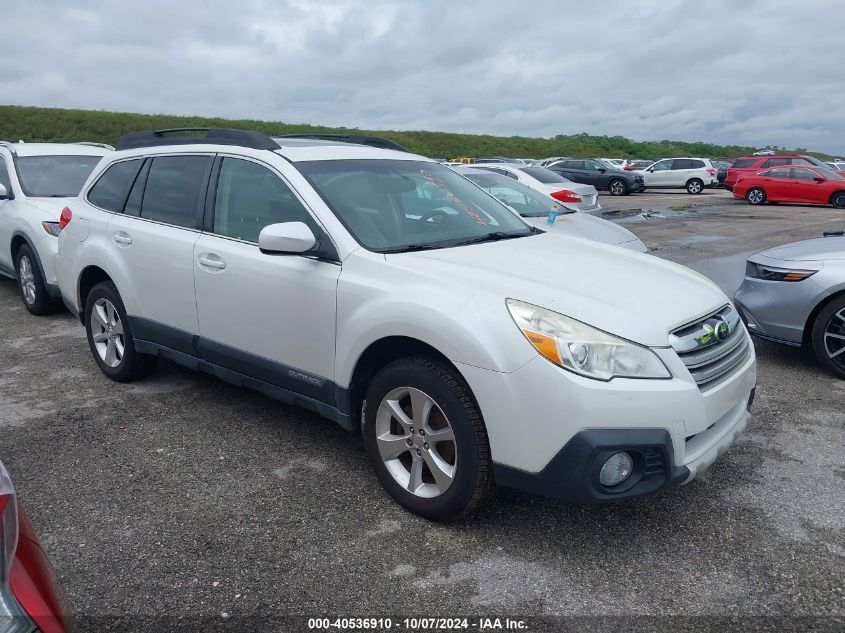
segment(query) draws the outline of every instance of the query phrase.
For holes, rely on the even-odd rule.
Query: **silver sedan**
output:
[[[840,378],[845,379],[845,232],[825,233],[825,237],[792,243],[756,253],[747,259],[745,279],[736,294],[735,302],[750,332],[758,337],[793,346],[807,345],[812,348],[820,362]]]

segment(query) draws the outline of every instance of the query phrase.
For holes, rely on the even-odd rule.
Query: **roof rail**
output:
[[[207,128],[196,127],[192,128],[177,128],[131,132],[121,137],[115,149],[120,150],[157,146],[203,144],[229,145],[260,149],[276,150],[280,148],[279,144],[266,135],[255,131],[225,128]],[[175,135],[182,132],[205,132],[204,136],[181,136]]]
[[[17,153],[13,143],[8,141],[0,141],[0,146],[6,147],[10,152],[10,153],[15,154]]]
[[[410,153],[409,150],[400,144],[392,140],[380,137],[361,135],[335,134],[307,133],[303,134],[294,134],[274,135],[273,139],[296,138],[308,138],[334,140],[385,149],[395,150]]]
[[[71,141],[70,144],[75,144],[87,146],[103,148],[103,149],[114,150],[115,148],[111,145],[103,143],[94,142],[86,141]]]

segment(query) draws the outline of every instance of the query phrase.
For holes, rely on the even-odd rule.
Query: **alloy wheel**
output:
[[[621,181],[615,180],[610,185],[610,193],[613,195],[622,195],[625,191],[625,185]]]
[[[764,194],[762,190],[758,189],[753,189],[749,191],[747,197],[749,202],[753,204],[761,204],[764,198]]]
[[[115,307],[108,299],[100,298],[95,302],[90,321],[93,342],[102,361],[111,368],[117,368],[122,362],[125,350],[124,329],[119,315]]]
[[[35,276],[32,264],[28,256],[24,255],[19,262],[19,281],[24,300],[29,305],[34,305],[36,298],[36,291]]]
[[[702,189],[702,184],[697,181],[691,181],[687,187],[688,192],[695,194],[699,193]]]
[[[823,338],[825,351],[829,358],[838,366],[845,368],[845,307],[832,315],[825,328]]]
[[[379,454],[388,472],[399,485],[413,495],[424,498],[433,498],[444,494],[454,482],[457,464],[457,454],[454,432],[444,412],[432,398],[420,390],[410,387],[399,387],[388,393],[379,405],[374,426]]]

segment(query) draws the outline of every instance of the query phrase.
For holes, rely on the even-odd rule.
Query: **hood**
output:
[[[759,255],[772,260],[791,261],[813,261],[836,260],[845,260],[845,236],[831,236],[796,242],[776,247],[756,253],[751,259]]]
[[[27,204],[50,216],[50,220],[58,221],[60,215],[63,208],[71,203],[74,199],[73,197],[61,198],[45,198],[33,197],[27,199]]]
[[[470,301],[475,305],[484,302],[489,307],[502,304],[506,298],[513,298],[550,309],[645,346],[668,347],[668,332],[730,303],[717,286],[699,274],[674,263],[627,250],[561,234],[544,233],[527,237],[469,246],[408,253],[386,255],[387,262],[405,270],[411,278],[424,278],[429,284],[442,287],[452,284],[459,301]]]
[[[577,213],[559,214],[554,225],[548,225],[546,217],[522,217],[523,221],[542,230],[554,233],[559,233],[588,239],[607,244],[616,245],[639,242],[638,238],[629,230],[610,221],[601,219],[587,214],[576,212]]]

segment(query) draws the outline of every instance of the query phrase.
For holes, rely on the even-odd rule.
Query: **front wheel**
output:
[[[619,179],[614,179],[609,182],[608,189],[609,193],[614,196],[620,196],[625,195],[629,192],[626,184],[623,180]]]
[[[834,207],[841,209],[845,208],[845,191],[841,191],[835,193],[831,198],[831,202]]]
[[[812,344],[814,352],[820,362],[834,374],[841,379],[845,379],[845,297],[840,297],[823,308],[815,320],[812,333]]]
[[[384,368],[375,376],[367,391],[362,424],[366,454],[380,482],[394,500],[412,512],[432,520],[443,521],[466,516],[482,505],[493,492],[492,460],[486,431],[479,408],[467,385],[455,370],[436,360],[421,356],[397,360]]]
[[[702,180],[695,178],[689,180],[686,184],[686,189],[689,194],[700,194],[704,187],[704,184]]]
[[[16,269],[18,284],[25,307],[32,315],[43,315],[51,313],[56,309],[56,305],[49,295],[36,258],[28,244],[23,244],[18,250],[16,256]]]
[[[143,378],[155,369],[158,360],[156,356],[142,354],[136,351],[130,325],[123,302],[117,289],[112,282],[108,281],[96,285],[87,296],[85,307],[85,322],[87,337],[92,354],[101,371],[112,380],[119,382],[126,382]]]
[[[761,188],[757,187],[753,187],[747,191],[745,198],[750,204],[755,205],[761,205],[765,203],[767,198],[765,191]]]

